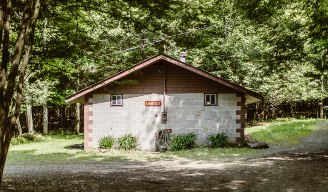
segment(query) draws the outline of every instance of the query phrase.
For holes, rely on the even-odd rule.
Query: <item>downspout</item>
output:
[[[164,60],[164,88],[163,99],[164,113],[165,111],[165,102],[166,88],[166,63]]]

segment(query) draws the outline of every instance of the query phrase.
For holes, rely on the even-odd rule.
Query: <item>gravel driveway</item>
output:
[[[62,163],[44,164],[41,162],[26,163],[6,165],[2,184],[0,191],[328,191],[328,124],[324,123],[319,126],[317,131],[302,140],[300,144],[292,147],[272,146],[268,149],[263,150],[263,153],[251,156],[247,156],[242,159],[238,158],[219,159],[208,161],[201,161],[183,158],[179,159],[175,159],[138,161],[124,161],[92,162],[75,164],[73,163]]]

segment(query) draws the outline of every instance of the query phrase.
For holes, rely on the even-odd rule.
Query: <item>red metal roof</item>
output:
[[[155,63],[161,60],[164,60],[173,64],[191,71],[220,83],[234,89],[238,91],[256,98],[262,100],[263,98],[262,96],[252,91],[246,89],[242,87],[215,76],[209,73],[197,68],[170,57],[166,55],[158,55],[147,59],[125,70],[115,74],[95,84],[85,88],[66,98],[65,97],[65,102],[69,102],[82,96],[93,91],[94,90],[99,88],[112,82],[128,75],[135,71],[139,70]]]

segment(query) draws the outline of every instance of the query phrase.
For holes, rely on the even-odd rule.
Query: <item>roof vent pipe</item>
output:
[[[186,59],[187,53],[185,52],[180,52],[179,56],[180,54],[180,61],[184,63],[186,63]]]

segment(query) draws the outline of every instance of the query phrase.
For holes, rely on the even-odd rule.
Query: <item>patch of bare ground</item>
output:
[[[320,129],[302,140],[299,145],[291,147],[287,149],[283,147],[279,150],[280,147],[265,149],[261,156],[249,157],[243,160],[233,159],[218,159],[207,161],[180,158],[172,159],[137,161],[120,161],[76,163],[57,163],[47,164],[35,162],[28,162],[16,164],[6,165],[4,172],[4,178],[0,190],[3,191],[328,191],[328,133],[327,124],[320,126]]]

